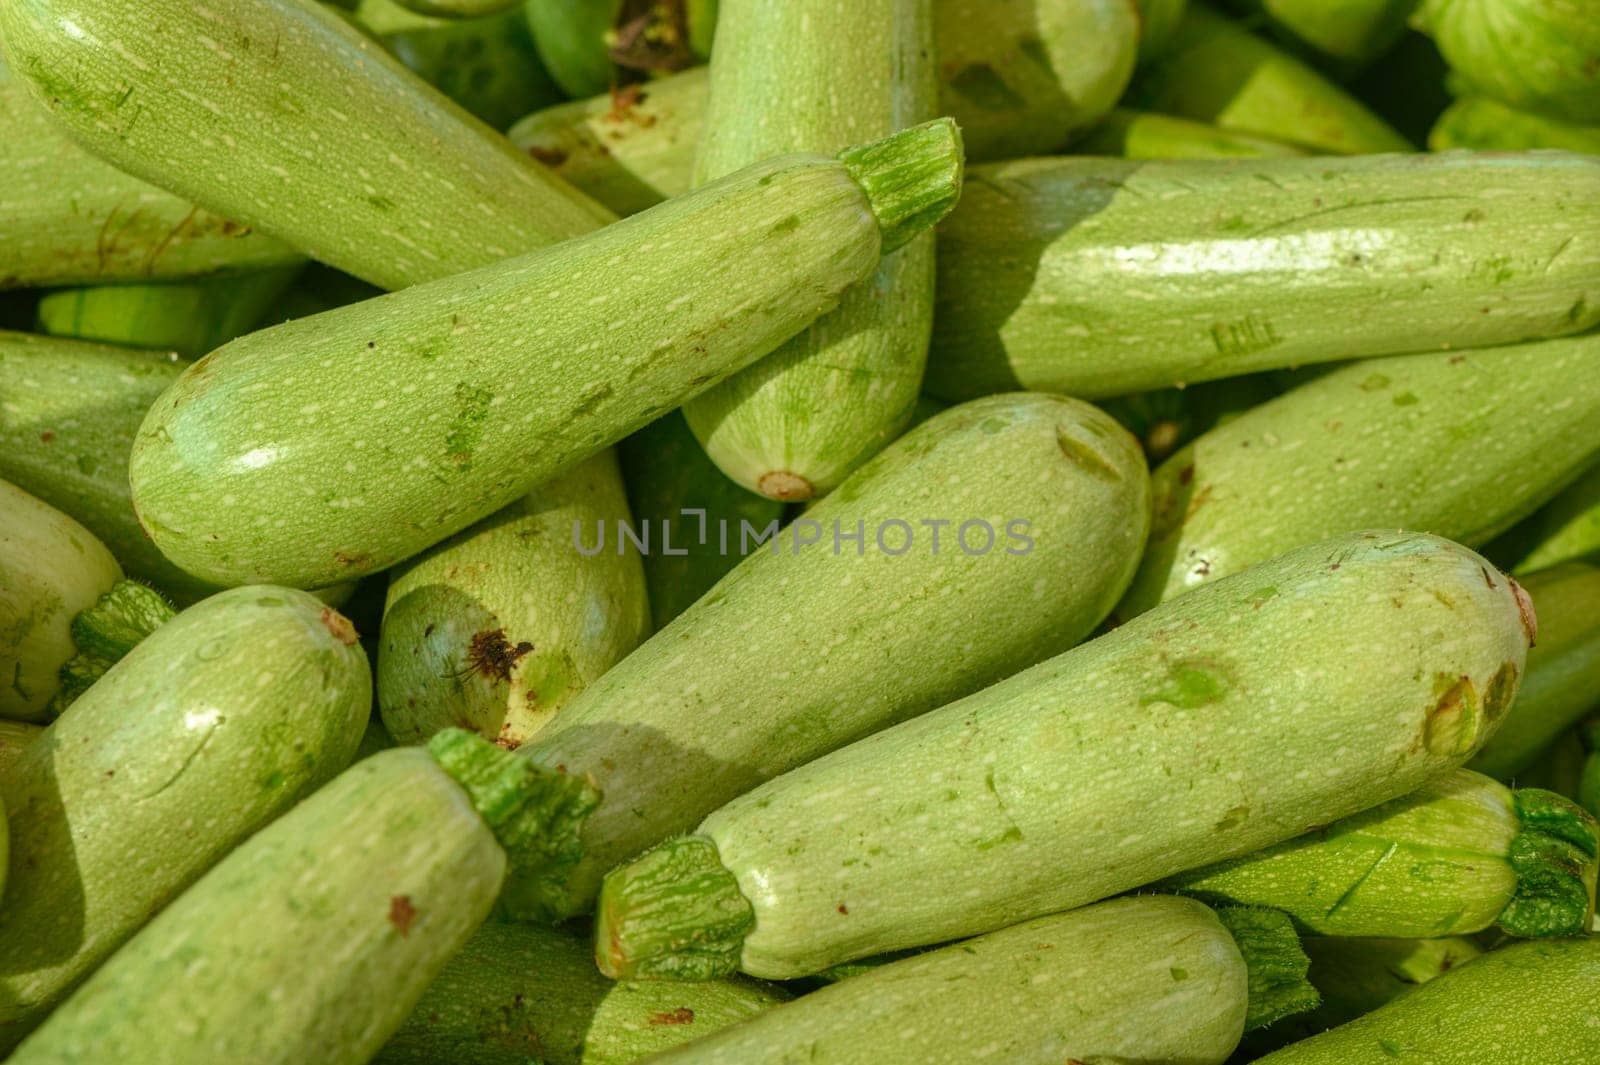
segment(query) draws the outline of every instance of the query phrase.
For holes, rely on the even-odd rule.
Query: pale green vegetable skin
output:
[[[211,1065],[224,1060],[269,1065],[363,1065],[410,1012],[432,978],[489,914],[505,871],[507,856],[460,786],[422,749],[389,750],[362,761],[226,857],[102,966],[9,1060],[13,1065],[110,1059],[135,1065]]]
[[[708,817],[688,842],[714,849],[749,908],[745,934],[685,947],[695,922],[675,923],[674,905],[693,910],[696,890],[669,882],[636,908],[628,888],[680,840],[608,876],[595,933],[602,968],[625,972],[629,945],[695,955],[689,973],[733,964],[758,977],[797,976],[857,957],[974,934],[1083,904],[1216,860],[1246,854],[1412,790],[1470,757],[1492,731],[1516,691],[1531,633],[1510,581],[1485,578],[1485,562],[1466,548],[1427,535],[1361,533],[1301,548],[1151,612],[1077,648],[967,698],[875,735],[748,792]]]
[[[1507,539],[1515,539],[1520,548],[1513,570],[1519,574],[1529,574],[1566,562],[1587,560],[1600,562],[1600,464],[1591,469],[1510,534]]]
[[[373,1060],[374,1065],[524,1065],[629,1065],[646,1055],[682,1044],[760,1015],[791,999],[781,988],[741,978],[692,984],[652,981],[616,982],[603,977],[595,968],[588,943],[562,930],[491,922],[484,925],[444,967],[405,1022]]]
[[[1592,0],[1424,0],[1415,24],[1432,37],[1457,76],[1476,92],[1523,109],[1583,123],[1600,123],[1600,16]]]
[[[747,1023],[649,1059],[652,1065],[762,1065],[803,1061],[840,1065],[909,1065],[991,1059],[1014,1065],[1059,1065],[1063,1062],[1144,1062],[1221,1065],[1236,1047],[1246,1019],[1246,965],[1229,933],[1206,906],[1182,898],[1151,896],[1118,899],[1033,921],[896,962],[831,985]]]
[[[159,548],[181,568],[223,584],[263,580],[316,587],[385,569],[492,513],[770,351],[837,303],[842,292],[869,274],[885,249],[936,219],[959,188],[959,138],[947,121],[899,134],[893,144],[867,146],[848,163],[804,153],[774,159],[594,233],[521,258],[248,335],[213,353],[185,373],[146,418],[129,464],[136,509]],[[917,184],[910,192],[881,186],[907,171]],[[892,203],[873,199],[857,178],[873,183]]]
[[[58,670],[77,652],[70,624],[79,611],[91,606],[123,576],[119,565],[103,544],[72,518],[5,481],[0,481],[0,718],[36,722],[46,720],[48,707],[59,686]]]
[[[880,261],[875,272],[842,295],[839,306],[760,361],[684,405],[684,417],[711,459],[737,484],[769,498],[794,502],[825,494],[902,432],[920,390],[932,319],[933,235],[928,233]],[[834,0],[721,0],[705,132],[697,161],[697,182],[719,178],[762,159],[790,151],[838,152],[863,139],[885,136],[933,117],[936,96],[930,4],[923,0],[895,0],[841,5]]]
[[[542,59],[559,86],[570,96],[586,96],[606,91],[618,78],[618,70],[609,55],[606,41],[622,9],[624,0],[527,0],[524,10]]]
[[[105,164],[70,141],[0,60],[0,145],[0,225],[0,288],[144,281],[183,278],[228,269],[248,270],[296,261],[301,257],[291,247],[210,213]]]
[[[1457,148],[1500,150],[1559,149],[1600,155],[1600,120],[1591,125],[1577,124],[1542,115],[1519,111],[1493,100],[1480,97],[1469,97],[1455,101],[1438,119],[1429,134],[1429,147],[1436,152]]]
[[[944,398],[960,398],[1019,387],[1095,397],[1330,360],[1510,343],[1583,331],[1600,322],[1600,158],[1572,154],[1521,156],[1461,154],[1351,158],[1258,159],[1229,162],[1131,162],[1067,158],[1023,160],[974,168],[958,210],[940,230],[936,322],[927,390]]]
[[[1600,936],[1518,943],[1494,950],[1412,990],[1387,1005],[1324,1034],[1289,1046],[1259,1060],[1262,1065],[1521,1065],[1592,1062],[1600,1058],[1600,1002],[1593,991],[1600,982]]]
[[[649,614],[638,550],[618,551],[612,542],[618,524],[631,518],[612,451],[606,451],[391,573],[381,631],[377,669],[378,706],[388,733],[400,744],[422,743],[443,727],[465,727],[510,749],[524,742],[580,691],[620,660],[649,633]],[[598,525],[607,529],[606,549],[590,555],[578,551],[579,538],[586,549],[594,544]]]
[[[0,774],[4,774],[31,742],[42,734],[44,727],[40,725],[0,718]]]
[[[804,515],[816,526],[790,526],[771,544],[750,547],[750,556],[694,605],[581,695],[524,752],[544,764],[594,775],[605,799],[583,828],[585,857],[571,878],[566,915],[588,906],[606,870],[675,832],[687,831],[712,810],[759,783],[897,721],[921,714],[1074,645],[1098,625],[1136,564],[1147,530],[1147,477],[1137,443],[1107,416],[1085,403],[1060,397],[1022,394],[982,400],[938,414],[894,444]],[[957,538],[962,522],[988,521],[997,534],[987,554],[966,554]],[[879,547],[877,531],[895,521],[914,524],[915,544],[898,555]],[[834,553],[833,522],[847,535],[864,530],[862,554],[847,541]],[[1007,535],[1012,521],[1027,521],[1031,547]],[[883,543],[896,551],[906,535],[889,525]],[[945,521],[937,554],[926,521]],[[966,533],[973,551],[985,543],[980,529]],[[732,528],[729,548],[737,553],[740,531]],[[821,540],[797,547],[801,534]]]
[[[12,1047],[64,996],[172,899],[239,843],[344,768],[355,752],[370,707],[370,676],[348,621],[305,592],[253,586],[223,592],[185,611],[149,636],[81,697],[0,778],[0,796],[10,816],[14,862],[0,924],[0,1048]]]
[[[1235,0],[1234,6],[1266,16],[1267,21],[1288,37],[1337,62],[1343,70],[1356,71],[1379,57],[1395,44],[1406,31],[1407,21],[1418,4],[1418,0]]]
[[[401,5],[421,14],[440,17],[465,19],[478,18],[498,14],[517,6],[522,0],[397,0]]]
[[[1600,453],[1594,426],[1600,417],[1600,334],[1455,354],[1444,353],[1358,362],[1324,375],[1205,434],[1154,471],[1155,516],[1151,539],[1139,574],[1117,613],[1123,618],[1296,546],[1353,529],[1379,527],[1428,530],[1474,547],[1486,542],[1542,503]]]
[[[1268,156],[1302,156],[1308,152],[1293,145],[1227,130],[1208,124],[1158,113],[1116,109],[1083,137],[1072,144],[1070,154],[1113,156],[1134,159],[1258,158]]]

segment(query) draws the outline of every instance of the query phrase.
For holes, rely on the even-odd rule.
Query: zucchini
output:
[[[1233,5],[1244,14],[1262,17],[1279,35],[1344,73],[1354,73],[1368,66],[1395,45],[1406,32],[1408,21],[1420,0],[1233,0]]]
[[[642,554],[642,562],[654,629],[662,628],[689,607],[738,564],[740,555],[719,548],[719,529],[739,529],[742,522],[757,530],[783,518],[784,504],[746,491],[727,478],[707,457],[680,412],[674,410],[622,441],[618,450],[634,526],[654,538],[655,549]]]
[[[13,485],[0,480],[0,718],[36,722],[46,720],[60,685],[59,672],[79,650],[72,633],[73,619],[82,611],[91,607],[122,579],[122,571],[106,547],[78,522]]]
[[[1509,555],[1510,566],[1517,574],[1530,574],[1568,562],[1583,561],[1600,562],[1600,464],[1592,467],[1537,512],[1506,535],[1495,547]]]
[[[1474,547],[1486,542],[1543,502],[1600,454],[1594,426],[1600,417],[1600,333],[1582,337],[1477,351],[1420,355],[1352,363],[1295,389],[1200,437],[1155,470],[1155,522],[1140,573],[1117,612],[1123,618],[1298,545],[1347,530],[1376,527],[1428,530]]]
[[[1247,1014],[1261,1006],[1251,994],[1275,951],[1299,956],[1299,986],[1304,989],[1305,959],[1286,920],[1257,948],[1258,935],[1239,936],[1215,913],[1192,901],[1164,895],[1116,899],[1036,920],[891,963],[831,985],[755,1019],[656,1057],[657,1065],[753,1065],[825,1060],[833,1065],[912,1065],[993,1058],[1011,1065],[1056,1065],[1064,1061],[1151,1062],[1220,1065],[1230,1056],[1247,1024]]]
[[[1600,20],[1589,0],[1423,0],[1414,24],[1432,37],[1456,75],[1471,93],[1486,96],[1521,109],[1581,123],[1600,123]]]
[[[596,526],[616,528],[630,519],[614,455],[608,450],[392,572],[389,580],[377,666],[378,707],[388,734],[401,744],[418,744],[450,725],[465,727],[514,750],[647,635],[649,614],[638,551],[579,551],[594,540]]]
[[[1462,769],[1430,780],[1415,792],[1266,849],[1166,879],[1158,886],[1209,901],[1281,909],[1312,933],[1321,935],[1423,938],[1474,933],[1495,925],[1521,938],[1587,933],[1593,916],[1598,842],[1594,818],[1564,797],[1534,787],[1513,791],[1479,772]]]
[[[1023,160],[975,168],[959,209],[940,231],[936,323],[928,373],[930,393],[953,399],[1021,387],[1098,397],[1330,360],[1510,343],[1585,331],[1600,322],[1600,158],[1570,155],[1455,154],[1153,163],[1074,158]]]
[[[1324,154],[1363,154],[1412,151],[1413,145],[1357,99],[1306,64],[1198,2],[1191,2],[1164,55],[1143,68],[1124,101],[1127,105],[1218,125],[1222,128],[1290,143]]]
[[[471,733],[453,729],[435,736],[426,749],[391,749],[361,761],[230,853],[120,949],[15,1052],[11,1065],[100,1060],[188,1065],[234,1061],[265,1065],[364,1065],[403,1022],[434,977],[488,916],[509,864],[559,852],[589,796],[581,781],[540,773]]]
[[[877,260],[938,220],[960,192],[960,135],[946,119],[831,158],[800,154],[770,160],[626,221],[552,248],[241,338],[187,370],[146,419],[132,452],[130,475],[136,509],[159,549],[190,573],[222,583],[262,580],[314,587],[385,569],[491,514],[769,351],[836,304],[841,293],[874,270]]]
[[[604,871],[675,832],[687,831],[715,808],[762,782],[880,729],[932,709],[1074,645],[1093,630],[1122,589],[1144,543],[1148,500],[1145,468],[1135,442],[1105,414],[1081,401],[1021,393],[948,409],[902,438],[763,546],[752,529],[729,528],[728,551],[749,555],[709,593],[572,702],[535,741],[518,751],[546,765],[594,775],[607,799],[583,827],[584,859],[557,896],[538,885],[514,885],[509,901],[518,917],[569,916],[590,906]]]
[[[1585,125],[1518,110],[1484,97],[1468,97],[1456,101],[1439,117],[1429,134],[1429,147],[1436,152],[1459,148],[1507,151],[1538,149],[1555,149],[1600,154],[1600,123]]]
[[[355,751],[370,705],[370,677],[353,630],[342,616],[304,592],[254,586],[221,593],[187,610],[146,638],[79,699],[0,776],[0,797],[9,815],[14,862],[0,922],[0,1049],[10,1049],[82,980],[178,893],[258,828],[285,811],[345,766]]]
[[[749,791],[706,818],[692,835],[670,841],[606,876],[596,919],[597,962],[608,975],[706,978],[738,967],[755,976],[795,977],[858,957],[975,934],[1094,901],[1217,860],[1247,854],[1413,790],[1470,757],[1490,734],[1514,696],[1532,633],[1525,600],[1472,551],[1428,535],[1359,533],[1304,547],[1195,592],[968,698],[865,739]],[[1346,638],[1329,640],[1324,618]]]
[[[720,19],[716,0],[530,0],[524,9],[541,57],[554,79],[568,96],[581,97],[604,92],[625,80],[635,80],[643,74],[668,74],[704,61],[710,55],[712,38]]]
[[[835,311],[819,319],[771,354],[684,404],[683,414],[712,461],[737,484],[773,500],[802,501],[827,492],[904,431],[920,389],[932,321],[933,236],[930,232],[881,260],[874,272],[843,294]],[[930,8],[926,0],[896,0],[840,5],[834,0],[721,0],[719,48],[711,66],[710,104],[696,170],[698,182],[715,179],[784,151],[834,153],[865,137],[882,137],[933,117],[936,97]]]
[[[585,941],[564,931],[492,922],[483,926],[444,967],[400,1028],[373,1060],[375,1065],[528,1065],[625,1065],[768,1012],[792,997],[779,987],[741,978],[690,985],[647,981],[616,983],[597,972]]]
[[[1502,726],[1471,764],[1474,769],[1505,781],[1517,776],[1563,733],[1600,708],[1600,603],[1600,567],[1571,562],[1520,578],[1540,619],[1538,645],[1529,653],[1527,673],[1519,696]]]
[[[1188,6],[1188,0],[1135,0],[1140,16],[1140,40],[1138,58],[1140,65],[1162,56],[1169,48]]]
[[[1175,159],[1250,158],[1306,155],[1306,150],[1291,144],[1223,129],[1213,125],[1173,116],[1118,108],[1114,110],[1083,137],[1072,143],[1071,154],[1111,156],[1135,159]]]
[[[1405,993],[1382,1007],[1323,1034],[1289,1046],[1258,1060],[1264,1065],[1477,1065],[1487,1061],[1548,1065],[1589,1062],[1600,1059],[1600,1026],[1594,1024],[1594,988],[1600,979],[1600,935],[1518,943],[1483,954]]]
[[[440,18],[472,20],[500,14],[517,7],[521,0],[395,0],[399,5],[422,15]]]
[[[24,749],[44,731],[44,726],[32,723],[0,718],[0,775],[4,774],[20,755]],[[0,863],[0,868],[4,868],[4,863]]]

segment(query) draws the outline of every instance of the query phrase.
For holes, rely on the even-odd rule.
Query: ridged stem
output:
[[[960,197],[964,168],[964,146],[959,128],[950,118],[940,118],[899,132],[869,144],[849,148],[838,157],[867,196],[882,235],[882,250],[885,254],[900,247],[934,225],[953,209]]]
[[[1221,907],[1215,909],[1215,914],[1233,937],[1246,964],[1248,995],[1245,1031],[1250,1031],[1288,1016],[1316,1008],[1322,997],[1308,979],[1310,964],[1291,919],[1281,911],[1251,907]]]
[[[59,668],[60,686],[49,707],[52,716],[58,716],[150,633],[175,616],[176,610],[156,591],[135,581],[123,580],[115,584],[92,605],[79,612],[71,623],[71,634],[77,653]]]
[[[1565,797],[1542,789],[1530,788],[1514,792],[1514,804],[1522,827],[1511,843],[1508,860],[1518,880],[1513,898],[1497,918],[1499,926],[1512,935],[1525,938],[1581,934],[1588,931],[1593,917],[1600,839],[1593,816]]]
[[[666,979],[706,980],[730,974],[738,968],[743,941],[754,925],[754,910],[740,891],[734,875],[722,865],[716,846],[706,837],[692,836],[667,841],[629,864],[612,871],[603,882],[594,933],[596,962],[603,973],[615,979]]]

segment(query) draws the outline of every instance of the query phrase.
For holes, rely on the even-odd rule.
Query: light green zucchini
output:
[[[799,502],[827,493],[903,431],[920,390],[932,319],[933,235],[929,232],[881,261],[874,272],[842,295],[838,306],[762,360],[686,403],[682,413],[713,462],[737,484],[771,499]],[[709,108],[697,166],[697,182],[717,179],[770,156],[796,150],[832,154],[865,137],[882,137],[933,117],[936,97],[930,5],[924,0],[881,0],[877,3],[840,5],[834,0],[721,0],[718,53],[712,63]]]
[[[1406,31],[1408,21],[1420,0],[1233,0],[1233,5],[1245,14],[1260,16],[1280,35],[1329,63],[1343,73],[1353,73],[1367,66],[1394,46]]]
[[[718,0],[528,0],[524,9],[541,57],[556,82],[569,96],[582,97],[604,92],[624,81],[646,74],[668,74],[705,61],[710,54],[711,41],[719,23]]]
[[[740,978],[691,985],[648,981],[617,983],[597,972],[586,942],[564,931],[492,922],[484,925],[443,968],[401,1027],[373,1060],[376,1065],[528,1065],[628,1065],[651,1053],[667,1050],[768,1012],[792,997],[780,987]]]
[[[1532,631],[1525,603],[1510,580],[1489,578],[1484,560],[1468,549],[1428,535],[1360,533],[1300,548],[1167,605],[976,694],[872,736],[749,791],[706,818],[692,835],[670,841],[606,876],[596,923],[597,962],[611,975],[705,978],[737,967],[760,977],[800,976],[849,959],[974,934],[1094,901],[1217,860],[1247,854],[1409,792],[1473,755],[1514,698]]]
[[[1563,733],[1600,708],[1600,567],[1570,562],[1519,578],[1533,602],[1539,622],[1538,641],[1528,657],[1528,670],[1519,696],[1501,728],[1471,764],[1476,770],[1503,780],[1513,779]]]
[[[0,292],[14,287],[97,284],[179,279],[226,270],[249,270],[298,261],[299,255],[287,245],[210,213],[113,168],[78,147],[59,130],[46,111],[36,104],[0,57],[0,144],[0,225]]]
[[[507,748],[516,749],[589,684],[631,651],[648,634],[649,612],[638,550],[590,549],[600,528],[616,529],[631,520],[613,452],[605,451],[429,552],[397,568],[391,573],[383,619],[377,670],[378,706],[387,732],[402,745],[420,743],[447,726],[465,727]]]
[[[1510,532],[1496,546],[1507,554],[1509,567],[1519,574],[1531,574],[1566,562],[1583,561],[1600,561],[1600,465],[1596,465],[1581,476],[1537,512]]]
[[[516,7],[522,0],[395,0],[402,6],[423,15],[444,18],[471,20],[499,14]]]
[[[195,359],[260,325],[271,306],[279,300],[301,270],[297,264],[239,276],[145,285],[121,285],[61,290],[44,295],[37,310],[41,332],[50,335],[174,352],[186,359]]]
[[[15,73],[48,103],[50,112],[83,146],[119,168],[291,243],[311,256],[390,289],[479,266],[586,232],[609,220],[609,213],[516,152],[340,17],[322,5],[271,0],[230,0],[225,13],[185,0],[43,0],[0,10],[0,27]],[[115,49],[90,43],[116,39]]]
[[[3,775],[29,744],[40,736],[44,730],[44,726],[32,723],[16,721],[0,718],[0,775]]]
[[[0,481],[0,718],[36,722],[49,719],[51,704],[60,686],[60,670],[80,650],[73,639],[72,622],[81,611],[91,607],[123,577],[116,559],[94,535],[67,515],[8,482]]]
[[[1483,774],[1462,769],[1431,779],[1415,792],[1267,849],[1165,879],[1159,888],[1195,895],[1207,901],[1281,909],[1311,933],[1334,936],[1421,938],[1475,933],[1495,924],[1521,938],[1587,933],[1593,916],[1598,844],[1595,819],[1565,797],[1535,788],[1510,789]]]
[[[361,761],[233,851],[121,948],[14,1053],[12,1065],[99,1060],[167,1065],[211,1065],[222,1060],[267,1065],[365,1065],[405,1019],[432,980],[490,913],[508,866],[561,847],[590,796],[581,781],[540,772],[469,732],[450,730],[435,737],[426,749],[392,749]]]
[[[1428,530],[1474,547],[1488,541],[1543,502],[1595,458],[1600,442],[1592,430],[1600,413],[1600,334],[1454,354],[1442,353],[1353,363],[1301,386],[1202,436],[1155,470],[1155,522],[1140,573],[1117,612],[1123,618],[1295,546],[1348,530],[1375,527]]]
[[[1135,0],[1140,16],[1140,40],[1138,58],[1141,64],[1160,57],[1169,48],[1186,11],[1189,0]]]
[[[1600,124],[1600,17],[1591,0],[1424,0],[1413,24],[1433,38],[1453,70],[1471,91],[1525,110],[1581,123]]]
[[[1479,1065],[1485,1062],[1525,1065],[1590,1062],[1600,1058],[1600,1029],[1593,990],[1600,978],[1600,936],[1518,943],[1483,954],[1405,993],[1382,1007],[1319,1036],[1296,1043],[1258,1060],[1264,1065]]]
[[[158,547],[179,566],[220,584],[259,580],[314,587],[385,569],[478,521],[770,351],[827,310],[880,259],[942,217],[960,192],[960,135],[946,119],[831,158],[802,154],[773,159],[603,230],[533,254],[243,337],[187,370],[146,419],[133,450],[129,473],[137,512]]]
[[[636,527],[646,531],[655,547],[641,556],[654,629],[662,628],[700,598],[740,562],[740,554],[719,548],[718,529],[745,524],[759,530],[782,518],[785,504],[748,492],[726,477],[708,458],[679,412],[671,412],[625,439],[618,448],[631,514]]]
[[[1325,154],[1359,154],[1412,151],[1412,144],[1350,94],[1301,61],[1197,2],[1192,2],[1163,56],[1144,67],[1124,101],[1127,106],[1177,115],[1232,130],[1291,143]]]
[[[1536,149],[1555,149],[1600,154],[1600,123],[1584,125],[1518,110],[1484,97],[1468,97],[1456,101],[1439,117],[1429,134],[1429,147],[1436,152],[1459,148],[1510,151]]]
[[[0,776],[0,797],[9,813],[14,862],[0,922],[0,1048],[11,1048],[81,981],[168,902],[235,846],[341,770],[353,755],[370,707],[370,676],[347,619],[307,594],[282,588],[252,587],[223,592],[187,610],[146,638],[80,698]]]
[[[587,909],[606,870],[673,833],[687,831],[718,806],[770,778],[880,729],[934,708],[1072,646],[1092,631],[1122,588],[1146,537],[1147,478],[1136,443],[1107,416],[1087,404],[1059,397],[1022,394],[984,400],[945,411],[902,438],[763,546],[749,527],[726,529],[727,550],[749,556],[711,591],[571,703],[521,754],[594,777],[607,798],[583,827],[584,859],[558,894],[539,884],[514,886],[509,902],[519,916],[568,915]]]
[[[758,1065],[820,1060],[836,1065],[922,1065],[932,1061],[967,1062],[992,1058],[1013,1065],[1058,1065],[1062,1062],[1181,1062],[1187,1065],[1222,1065],[1247,1026],[1255,968],[1225,923],[1203,905],[1167,895],[1116,899],[1033,921],[878,967],[829,986],[759,1017],[651,1059],[658,1065]],[[1307,963],[1286,920],[1272,945],[1299,955],[1301,987]]]
[[[1290,144],[1228,130],[1209,124],[1167,115],[1118,108],[1114,110],[1083,137],[1072,143],[1071,154],[1113,156],[1134,159],[1179,159],[1250,158],[1306,155],[1306,150]]]
[[[1022,160],[975,168],[960,207],[940,231],[936,325],[928,372],[929,392],[955,399],[1019,387],[1098,397],[1290,366],[1370,356],[1493,345],[1579,332],[1600,323],[1600,158],[1571,154],[1525,155],[1453,153],[1445,155],[1150,162],[1073,158]]]

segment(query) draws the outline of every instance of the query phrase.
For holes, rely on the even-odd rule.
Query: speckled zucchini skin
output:
[[[1360,527],[1424,529],[1472,546],[1486,542],[1535,508],[1594,460],[1600,445],[1593,428],[1600,416],[1600,334],[1582,337],[1454,354],[1441,353],[1359,362],[1326,374],[1207,433],[1167,460],[1154,474],[1156,514],[1150,543],[1138,576],[1117,613],[1123,618],[1300,544]]]
[[[1550,1065],[1600,1060],[1600,1009],[1593,991],[1600,979],[1600,935],[1560,940],[1537,940],[1503,947],[1469,961],[1353,1021],[1259,1059],[1261,1065],[1414,1065]]]
[[[645,1055],[672,1048],[766,1013],[792,997],[781,988],[738,977],[695,984],[608,980],[596,970],[587,942],[561,930],[490,922],[484,925],[444,967],[402,1026],[373,1060],[376,1065],[526,1065],[531,1059],[546,1065],[630,1065]]]
[[[831,985],[757,1019],[650,1059],[654,1065],[777,1065],[800,1061],[831,1065],[924,1065],[929,1062],[1005,1061],[1010,1065],[1058,1065],[1063,1061],[1168,1062],[1190,1065],[1221,1065],[1237,1045],[1247,1012],[1246,966],[1230,934],[1206,906],[1168,895],[1117,899],[1033,921],[893,963]]]
[[[1581,332],[1600,322],[1600,158],[1572,154],[1527,156],[1456,153],[1343,159],[1297,158],[1158,163],[1061,158],[1017,161],[975,168],[959,208],[940,232],[936,324],[928,371],[928,391],[953,399],[1021,387],[1097,397],[1329,360],[1494,345]]]
[[[397,749],[366,758],[227,856],[103,965],[9,1060],[17,1064],[113,1060],[138,1065],[210,1065],[226,1060],[266,1065],[363,1065],[402,1022],[436,973],[490,912],[506,867],[506,855],[465,794],[424,749]]]
[[[349,622],[305,592],[255,586],[222,593],[188,610],[155,631],[85,693],[0,776],[0,796],[9,814],[14,861],[0,920],[0,1048],[11,1048],[89,973],[216,861],[344,767],[355,752],[370,705],[370,678]]]
[[[1114,110],[1083,137],[1073,142],[1070,153],[1077,155],[1100,155],[1136,159],[1204,159],[1250,158],[1306,155],[1306,150],[1290,144],[1228,130],[1209,124],[1167,115],[1119,108]]]
[[[575,696],[634,648],[649,632],[649,613],[639,551],[616,549],[617,523],[631,520],[613,454],[609,449],[392,573],[383,617],[377,671],[378,704],[387,731],[400,744],[422,743],[443,727],[466,727],[510,749],[521,745]],[[606,529],[605,549],[590,556],[578,551],[576,538],[592,547],[599,525]]]
[[[584,826],[585,857],[573,877],[563,914],[586,908],[607,868],[674,833],[688,830],[713,809],[761,782],[879,729],[934,708],[1074,645],[1097,626],[1144,544],[1146,488],[1142,457],[1133,438],[1095,407],[1058,396],[1022,395],[995,397],[948,410],[903,437],[805,515],[816,526],[789,525],[772,545],[758,546],[720,584],[570,704],[525,753],[543,764],[594,775],[606,799]],[[994,549],[967,555],[956,540],[962,522],[987,521],[997,530]],[[918,539],[909,551],[890,555],[875,542],[880,525],[896,521],[912,524]],[[847,542],[834,554],[833,522],[846,534],[865,531],[863,554]],[[1007,536],[1007,522],[1028,521],[1031,550]],[[946,521],[937,555],[923,521]],[[823,539],[808,548],[795,542],[814,527]],[[905,537],[891,526],[883,541],[892,551]],[[974,550],[983,544],[981,531],[968,530]]]
[[[299,260],[299,254],[285,244],[197,208],[190,203],[117,170],[84,151],[65,136],[0,59],[0,142],[6,146],[0,157],[0,253],[0,288],[146,281],[184,278],[229,269],[248,270]]]
[[[1600,123],[1600,17],[1591,0],[1423,0],[1414,24],[1432,38],[1458,78],[1478,93],[1526,110],[1584,123]]]
[[[1514,109],[1491,99],[1480,97],[1468,97],[1456,101],[1439,117],[1429,134],[1429,147],[1436,152],[1458,148],[1508,151],[1538,149],[1555,149],[1600,154],[1600,119],[1594,124],[1579,124]]]
[[[123,576],[115,558],[95,536],[73,519],[8,482],[0,481],[0,718],[36,722],[48,719],[48,708],[59,687],[58,670],[77,652],[70,625],[79,611],[91,606]]]
[[[25,748],[44,731],[44,726],[31,723],[0,719],[0,774],[5,773],[10,765],[17,759]]]

